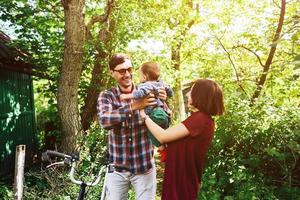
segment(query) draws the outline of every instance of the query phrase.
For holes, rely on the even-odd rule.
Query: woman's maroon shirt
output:
[[[199,111],[194,113],[181,123],[189,130],[189,135],[179,140],[167,144],[167,161],[166,159],[162,196],[162,200],[194,200],[197,198],[197,194],[199,190],[199,184],[200,184],[208,149],[212,141],[214,130],[214,122],[211,117]]]

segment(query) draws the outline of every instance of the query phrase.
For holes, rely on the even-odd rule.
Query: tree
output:
[[[263,67],[263,71],[257,83],[256,89],[255,90],[251,98],[251,103],[252,105],[259,96],[266,80],[267,76],[268,73],[272,63],[273,57],[274,57],[277,45],[279,42],[285,14],[286,1],[285,0],[281,0],[281,9],[280,16],[278,21],[278,25],[272,41],[271,48],[266,61],[264,65],[262,65]]]
[[[58,87],[58,105],[62,128],[62,149],[66,152],[70,152],[75,148],[76,144],[76,140],[78,136],[82,135],[82,127],[79,113],[78,98],[78,91],[80,78],[82,70],[82,66],[84,53],[85,34],[84,14],[85,0],[64,0],[62,3],[64,9],[65,31],[64,51],[64,55],[63,64],[60,71],[60,75]]]
[[[184,120],[186,115],[184,102],[182,82],[181,73],[181,48],[188,34],[188,32],[191,28],[199,19],[199,3],[193,4],[193,2],[189,0],[190,1],[183,1],[183,3],[180,7],[180,13],[170,19],[169,27],[175,32],[174,37],[172,40],[171,49],[171,64],[173,68],[177,73],[177,76],[175,77],[174,92],[174,108],[177,108],[177,112],[175,112],[174,118]],[[181,15],[184,13],[188,13],[191,12],[191,16],[189,15]]]
[[[99,87],[106,85],[108,80],[106,75],[105,77],[105,72],[106,61],[111,54],[109,50],[109,43],[111,39],[114,26],[112,25],[113,21],[109,19],[110,14],[113,12],[114,0],[108,0],[105,13],[101,15],[94,15],[87,26],[87,31],[88,35],[87,40],[89,40],[96,52],[94,55],[95,59],[94,64],[92,71],[92,76],[88,87],[86,91],[86,96],[84,100],[84,105],[81,113],[82,125],[84,131],[88,130],[93,119],[96,113],[96,109],[97,97],[99,93]],[[92,26],[98,22],[100,27],[99,31],[94,34],[96,36],[93,36],[92,32]]]

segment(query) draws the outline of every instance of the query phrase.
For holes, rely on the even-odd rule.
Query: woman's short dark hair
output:
[[[125,54],[118,53],[116,54],[115,54],[110,58],[109,65],[110,70],[114,70],[116,66],[123,63],[127,60],[130,59],[129,56],[128,56]]]
[[[223,93],[221,89],[217,83],[211,80],[207,79],[198,79],[194,84],[192,88],[191,93],[192,105],[198,109],[200,111],[212,116],[221,115],[225,112],[223,97]]]

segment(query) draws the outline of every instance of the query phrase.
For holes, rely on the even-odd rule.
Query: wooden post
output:
[[[25,154],[26,146],[24,145],[18,145],[16,148],[15,168],[14,187],[14,200],[20,200],[22,199],[23,191],[23,184],[24,174],[25,158]]]

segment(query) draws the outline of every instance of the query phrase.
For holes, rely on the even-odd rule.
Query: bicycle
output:
[[[93,187],[94,186],[98,185],[98,184],[103,177],[103,173],[104,175],[103,185],[99,195],[99,200],[103,200],[105,199],[105,195],[106,179],[108,173],[112,173],[116,170],[120,170],[120,171],[124,170],[129,171],[128,167],[124,165],[116,165],[112,163],[108,162],[108,158],[105,162],[101,167],[97,175],[95,180],[90,182],[86,182],[81,180],[77,180],[75,179],[75,175],[76,165],[79,160],[79,158],[78,154],[76,154],[70,155],[55,151],[49,150],[48,150],[42,153],[42,161],[51,161],[50,157],[56,157],[63,158],[63,161],[60,161],[49,164],[47,167],[48,168],[52,167],[56,165],[59,165],[66,166],[64,165],[71,166],[71,168],[69,173],[69,177],[72,183],[79,185],[80,185],[80,189],[79,194],[77,198],[77,200],[84,200],[86,196],[86,187],[89,186]]]

